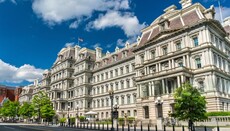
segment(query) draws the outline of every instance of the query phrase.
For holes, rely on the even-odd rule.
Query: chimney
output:
[[[102,48],[98,47],[95,48],[96,52],[96,59],[98,59],[102,57]]]
[[[181,0],[179,3],[181,4],[182,8],[183,9],[191,5],[192,5],[192,0]]]
[[[35,79],[34,82],[34,86],[37,86],[38,84],[38,79]]]
[[[75,48],[75,59],[78,60],[79,58],[79,53],[80,49],[81,49],[79,45],[76,45]]]
[[[119,48],[117,46],[115,49],[115,52],[118,52],[119,50]]]

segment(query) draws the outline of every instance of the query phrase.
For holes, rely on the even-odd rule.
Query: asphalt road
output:
[[[28,126],[12,125],[0,125],[0,131],[88,131],[85,129],[81,129],[61,127],[56,127],[40,126]]]

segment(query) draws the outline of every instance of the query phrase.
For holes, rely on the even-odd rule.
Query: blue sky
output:
[[[68,43],[76,44],[79,36],[81,38],[85,41],[79,44],[90,48],[98,46],[102,47],[104,52],[108,51],[113,52],[116,46],[122,47],[126,41],[133,42],[140,34],[140,30],[145,27],[151,24],[152,21],[162,14],[164,9],[173,4],[174,4],[180,9],[181,7],[178,0],[0,0],[0,80],[0,84],[14,86],[25,85],[31,82],[36,78],[40,78],[43,71],[50,68],[55,60],[58,52]],[[230,15],[230,1],[226,0],[220,0],[221,3],[224,8],[223,15],[225,17]],[[193,3],[198,2],[202,3],[207,8],[212,4],[217,8],[218,4],[216,0],[193,0]],[[219,18],[219,14],[217,9],[217,17]]]

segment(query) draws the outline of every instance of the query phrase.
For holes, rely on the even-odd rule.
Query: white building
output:
[[[212,6],[207,9],[199,3],[192,4],[192,0],[181,0],[182,9],[176,10],[177,7],[173,5],[164,10],[163,14],[153,21],[151,25],[142,30],[142,37],[132,44],[127,43],[123,49],[116,48],[113,53],[108,52],[104,55],[99,47],[94,50],[79,47],[79,46],[63,48],[59,53],[57,59],[51,69],[47,73],[47,79],[43,79],[47,91],[58,116],[63,117],[69,115],[76,116],[77,111],[81,116],[90,111],[98,112],[98,119],[106,119],[110,117],[110,111],[111,107],[110,103],[109,90],[114,90],[114,103],[116,102],[120,105],[119,112],[119,117],[124,117],[124,115],[136,117],[137,119],[147,123],[156,123],[157,118],[168,117],[169,111],[174,112],[174,102],[172,94],[174,90],[185,82],[190,82],[193,86],[198,88],[206,98],[207,102],[207,111],[225,111],[229,110],[230,78],[230,18],[225,19],[223,26],[216,20],[214,20],[215,11]],[[161,102],[161,104],[156,105],[156,102]],[[36,93],[42,87],[38,87]],[[68,104],[70,107],[68,111]]]

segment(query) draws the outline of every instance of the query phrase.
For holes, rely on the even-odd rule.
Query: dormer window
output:
[[[168,29],[169,25],[169,21],[166,19],[162,17],[162,18],[159,19],[159,27],[160,31],[164,31],[164,30]]]
[[[126,50],[125,49],[122,53],[122,58],[123,58],[127,57],[128,51]]]
[[[113,61],[117,61],[117,55],[113,55],[112,58],[113,56]]]

